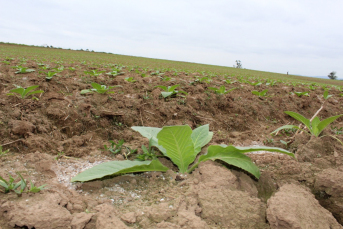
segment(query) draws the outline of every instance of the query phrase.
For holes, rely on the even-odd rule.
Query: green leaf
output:
[[[189,165],[194,161],[197,154],[194,149],[194,145],[191,137],[192,129],[187,125],[182,126],[171,126],[163,127],[161,131],[157,134],[158,144],[163,146],[166,150],[165,156],[169,157],[173,162],[173,163],[179,167],[180,173],[186,173]]]
[[[161,92],[162,96],[165,98],[172,95],[174,92]]]
[[[244,155],[244,153],[252,152],[257,151],[262,151],[277,152],[285,154],[295,158],[293,153],[281,148],[271,147],[261,146],[263,147],[245,147],[223,146],[213,145],[208,147],[208,154],[200,156],[199,161],[200,162],[208,160],[221,160],[229,164],[240,168],[250,173],[256,177],[256,178],[260,178],[260,173],[258,168],[251,160],[248,156]]]
[[[164,172],[168,170],[168,168],[161,164],[161,162],[157,160],[149,161],[133,161],[126,160],[122,161],[113,161],[102,163],[80,173],[72,178],[71,182],[75,182],[78,181],[83,182],[102,178],[107,176],[111,176],[121,174],[138,172],[155,171],[160,171]]]
[[[102,90],[103,89],[101,85],[94,82],[90,84],[92,85],[91,86],[96,89],[98,90]]]
[[[209,132],[209,124],[207,124],[202,126],[201,126],[193,130],[191,136],[194,146],[194,150],[197,155],[201,150],[202,147],[209,143],[213,136],[213,132]]]
[[[341,115],[333,116],[321,121],[317,126],[318,128],[318,135],[315,136],[319,136],[322,131],[330,124],[343,115],[342,113]]]
[[[133,125],[132,129],[138,132],[144,137],[148,138],[151,142],[151,146],[154,146],[159,148],[158,142],[157,135],[162,129],[163,128],[152,127],[134,126]],[[163,153],[162,150],[161,152]],[[164,151],[165,153],[165,150]]]
[[[80,93],[80,94],[93,93],[93,91],[89,89],[84,89],[86,90],[82,90]]]
[[[228,164],[233,165],[242,169],[250,173],[259,179],[260,175],[259,168],[252,162],[250,158],[232,147],[232,148],[229,146],[225,148],[221,146],[210,145],[208,149],[208,153],[199,157],[199,162],[203,162],[209,160],[215,161],[216,160],[220,160],[225,162]]]
[[[260,96],[260,93],[257,91],[252,91],[252,94],[259,96]]]
[[[45,91],[41,90],[36,90],[38,91],[34,91],[27,94],[26,96],[32,95],[33,94],[42,93]]]
[[[178,85],[169,86],[168,88],[168,92],[172,92],[181,84],[176,84]]]
[[[303,123],[310,131],[311,132],[312,132],[311,129],[310,120],[305,118],[305,117],[295,112],[289,111],[285,111],[285,113],[289,115],[295,119]]]
[[[297,129],[302,130],[302,129],[295,125],[285,125],[283,126],[278,128],[270,134],[274,134],[280,131],[280,130],[287,129]]]
[[[168,91],[168,88],[166,86],[160,85],[159,86],[155,86],[162,89],[165,91]]]

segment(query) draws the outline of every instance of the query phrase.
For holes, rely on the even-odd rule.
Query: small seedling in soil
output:
[[[303,131],[308,134],[314,136],[318,137],[327,126],[343,115],[343,114],[335,116],[333,116],[321,121],[320,120],[317,116],[313,118],[313,120],[312,121],[299,114],[295,112],[289,111],[285,111],[285,113],[304,124],[307,129],[303,128],[298,127],[300,126],[292,125],[285,125],[277,129],[271,133],[276,135],[280,130],[289,129],[295,129]],[[331,135],[328,135],[329,136],[337,140],[343,145],[343,143],[337,138]],[[328,136],[324,135],[320,137]]]
[[[109,75],[114,77],[119,75],[123,75],[125,73],[121,72],[119,71],[121,70],[113,70],[110,72],[106,73],[106,75]]]
[[[135,81],[133,77],[126,77],[124,80],[128,82],[133,83],[137,81],[136,79]]]
[[[161,94],[163,97],[164,98],[171,97],[178,94],[178,93],[182,93],[187,95],[188,93],[184,91],[180,91],[174,90],[179,86],[180,86],[178,83],[177,85],[169,86],[168,87],[161,85],[155,86],[164,90],[164,92],[161,92]]]
[[[50,72],[50,71],[44,74],[48,75],[45,77],[47,80],[51,80],[53,77],[54,76],[56,75],[56,72]]]
[[[268,90],[267,89],[260,92],[255,90],[253,92],[252,90],[252,94],[256,95],[261,98],[261,97],[266,96],[266,94]]]
[[[96,92],[100,94],[109,93],[116,93],[113,91],[108,91],[111,89],[117,87],[121,87],[120,85],[112,86],[101,85],[93,82],[92,84],[91,82],[92,89],[86,89],[81,91],[80,94],[83,94]]]
[[[150,139],[151,145],[157,147],[164,156],[170,159],[179,169],[179,173],[190,173],[202,162],[209,160],[220,160],[229,164],[240,168],[248,172],[258,178],[260,177],[260,172],[258,168],[251,160],[248,156],[244,155],[244,153],[256,151],[269,151],[282,153],[294,157],[294,154],[286,150],[279,148],[263,146],[264,147],[238,147],[222,145],[209,145],[207,154],[201,155],[195,164],[194,161],[200,152],[202,147],[208,144],[212,138],[213,133],[209,131],[209,125],[203,125],[193,130],[187,125],[183,126],[164,126],[163,128],[147,127],[132,127],[133,130],[138,131],[141,135]],[[82,182],[101,178],[107,176],[127,173],[153,171],[167,171],[168,169],[159,160],[155,159],[151,161],[131,161],[127,160],[106,162],[89,169],[72,178],[72,182],[78,181]],[[193,165],[190,169],[189,167],[193,162]]]
[[[253,86],[259,86],[263,83],[261,82],[254,82],[246,81],[247,83]]]
[[[305,96],[309,96],[309,92],[294,92],[294,95],[295,93],[298,97]]]
[[[339,127],[333,126],[332,125],[331,130],[335,135],[342,135],[343,133],[343,127],[337,128]]]
[[[23,74],[32,72],[36,71],[34,69],[30,69],[26,67],[19,66],[16,66],[12,68],[16,68],[17,71],[14,73],[19,74]]]
[[[106,71],[91,70],[90,71],[86,71],[83,73],[88,74],[92,76],[99,76]]]
[[[2,156],[6,154],[10,151],[9,149],[4,151],[3,150],[2,145],[0,145],[0,156]]]
[[[214,87],[209,87],[209,89],[214,91],[215,93],[220,95],[227,94],[232,91],[236,89],[237,88],[233,88],[228,90],[227,91],[224,85],[221,85],[219,89]]]
[[[41,93],[45,92],[43,90],[31,91],[39,87],[39,85],[35,85],[33,86],[27,87],[26,89],[20,86],[16,86],[18,87],[9,91],[13,93],[9,93],[6,95],[14,95],[14,93],[20,94],[21,98],[25,99],[28,96],[34,94]]]

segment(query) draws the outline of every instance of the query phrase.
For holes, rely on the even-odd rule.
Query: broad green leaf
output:
[[[317,126],[318,128],[318,135],[317,135],[318,137],[320,133],[330,124],[343,115],[342,113],[341,115],[333,116],[321,121]]]
[[[160,85],[159,86],[155,86],[162,89],[165,91],[168,91],[168,88],[166,86]]]
[[[26,88],[26,92],[28,92],[39,87],[39,85],[34,85]]]
[[[165,98],[173,94],[175,92],[161,92],[162,96]]]
[[[233,165],[242,169],[250,173],[259,179],[260,175],[259,168],[252,162],[250,158],[237,150],[233,149],[235,148],[230,148],[230,146],[226,147],[211,145],[208,149],[208,153],[199,157],[199,162],[203,162],[209,160],[215,161],[216,160],[221,160],[227,163],[228,164]]]
[[[274,134],[280,131],[280,130],[287,129],[297,129],[301,130],[302,129],[297,126],[293,125],[285,125],[283,126],[276,129],[276,130],[271,133],[272,134]]]
[[[162,128],[152,127],[137,126],[133,126],[130,128],[138,132],[144,137],[148,138],[149,140],[152,139],[151,142],[152,146],[158,146],[157,134],[162,130]]]
[[[179,85],[178,83],[177,85],[169,86],[168,88],[168,92],[173,92]]]
[[[209,87],[207,88],[216,92],[218,91],[218,89],[214,87]]]
[[[17,88],[10,90],[10,92],[19,93],[17,94],[23,95],[25,90],[24,88]]]
[[[310,120],[305,118],[305,117],[295,112],[289,111],[285,111],[285,113],[289,115],[295,119],[301,122],[311,131],[311,129]]]
[[[36,90],[38,91],[34,91],[27,94],[27,96],[34,94],[41,93],[45,92],[42,90]]]
[[[262,151],[277,152],[285,154],[294,157],[294,154],[288,151],[281,148],[261,146],[262,147],[245,147],[223,146],[213,145],[208,147],[208,153],[199,157],[199,162],[209,160],[217,160],[215,159],[221,160],[231,165],[233,165],[247,171],[252,174],[259,179],[260,173],[258,167],[254,164],[248,156],[244,155],[244,153],[252,152],[257,151]]]
[[[102,86],[94,82],[90,84],[92,85],[91,86],[96,89],[99,90],[103,89]]]
[[[161,131],[157,134],[158,144],[162,146],[166,149],[165,156],[169,157],[173,162],[173,163],[179,167],[180,173],[186,173],[189,165],[194,161],[197,154],[194,149],[194,145],[191,137],[192,129],[187,125],[182,126],[171,126],[163,127]]]
[[[93,93],[93,91],[89,89],[84,89],[86,90],[82,90],[80,93],[80,94]]]
[[[312,127],[311,132],[311,133],[316,136],[317,136],[321,133],[318,132],[318,124],[320,123],[320,119],[317,117],[316,117],[312,120],[311,125],[311,129]]]
[[[260,96],[260,93],[257,91],[252,91],[252,94],[259,96]]]
[[[194,146],[194,150],[197,155],[201,150],[202,147],[209,143],[213,136],[213,132],[209,132],[209,125],[207,124],[202,126],[201,126],[193,130],[191,136]]]
[[[78,181],[83,182],[102,178],[108,176],[116,175],[121,174],[138,172],[155,171],[163,171],[163,172],[168,170],[168,168],[161,164],[161,162],[157,160],[149,161],[133,161],[126,160],[122,161],[113,161],[102,163],[80,173],[72,178],[71,182],[75,182]]]

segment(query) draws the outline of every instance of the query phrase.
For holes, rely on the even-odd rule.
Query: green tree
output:
[[[333,71],[329,73],[328,77],[333,80],[336,80],[337,78],[336,73],[337,72]]]

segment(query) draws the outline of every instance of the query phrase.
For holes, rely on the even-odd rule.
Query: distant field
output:
[[[51,48],[32,46],[14,44],[4,43],[0,43],[0,57],[18,57],[16,56],[35,58],[39,60],[45,59],[51,61],[66,60],[79,62],[86,61],[92,64],[103,64],[105,63],[120,64],[133,67],[138,66],[143,68],[166,69],[175,69],[179,71],[192,72],[203,72],[215,74],[224,75],[235,77],[240,76],[240,77],[257,78],[266,78],[284,81],[325,84],[343,86],[343,81],[291,75],[253,70],[245,69],[240,69],[229,67],[194,63],[159,59],[120,55],[107,53],[71,50],[56,48]]]

